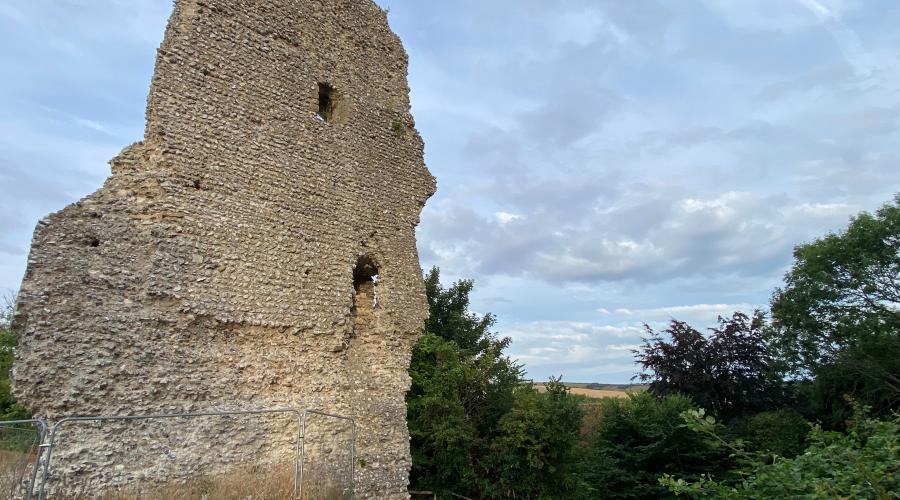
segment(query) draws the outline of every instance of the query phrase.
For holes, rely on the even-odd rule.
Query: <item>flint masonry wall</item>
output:
[[[15,396],[34,412],[52,419],[67,415],[123,414],[259,407],[317,408],[357,418],[357,495],[382,498],[405,497],[410,463],[404,401],[410,352],[428,311],[413,234],[422,207],[436,186],[423,161],[423,144],[409,112],[406,54],[381,10],[370,0],[177,0],[158,57],[148,102],[145,137],[111,161],[112,174],[100,190],[40,222],[35,232],[15,322],[21,334],[13,376]],[[56,474],[87,475],[100,484],[121,479],[122,456],[96,456],[102,441],[84,434],[94,448],[60,452]],[[91,468],[70,466],[90,454]],[[201,453],[190,460],[214,462]]]

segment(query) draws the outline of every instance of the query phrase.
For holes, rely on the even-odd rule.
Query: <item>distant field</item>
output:
[[[593,389],[589,389],[573,387],[569,389],[572,394],[577,394],[587,396],[593,398],[616,397],[625,397],[630,393],[624,391]]]
[[[619,397],[625,397],[629,394],[635,393],[644,390],[644,386],[637,384],[608,384],[586,383],[565,383],[566,386],[570,388],[570,392],[573,394],[583,395],[592,398]],[[545,389],[544,384],[539,383],[534,385],[537,390],[543,392]]]

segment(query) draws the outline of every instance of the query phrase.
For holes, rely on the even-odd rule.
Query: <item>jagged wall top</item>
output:
[[[159,53],[148,105],[146,139],[177,137],[178,125],[216,124],[217,118],[255,122],[266,115],[273,119],[290,120],[291,116],[306,115],[316,110],[316,81],[332,82],[341,92],[346,110],[347,125],[352,127],[366,121],[359,113],[395,115],[410,120],[407,81],[407,56],[399,40],[389,28],[384,11],[368,0],[177,0]],[[190,100],[207,98],[215,93],[240,100],[245,112],[234,108],[215,114],[193,115],[177,114],[178,108]],[[167,131],[158,127],[162,122],[176,130]]]
[[[156,202],[173,197],[190,199],[165,217],[179,235],[186,218],[192,227],[232,228],[220,235],[189,234],[187,240],[207,239],[200,247],[171,249],[180,259],[160,259],[159,265],[183,261],[195,264],[196,272],[189,284],[173,277],[184,270],[171,269],[162,280],[150,283],[150,293],[180,298],[189,310],[229,321],[247,321],[267,325],[304,325],[313,330],[327,330],[344,312],[351,289],[347,277],[357,256],[400,227],[409,232],[417,223],[419,211],[434,189],[434,181],[422,163],[423,145],[409,112],[406,54],[380,8],[368,0],[303,1],[299,0],[178,0],[159,53],[148,104],[145,142],[127,150],[111,163],[115,174],[150,174],[158,179],[163,192]],[[330,123],[317,118],[320,83],[334,88],[336,112]],[[311,289],[313,284],[345,282],[345,297],[324,297]],[[320,321],[310,321],[301,304],[311,300],[322,304]],[[391,283],[390,273],[382,283],[398,290],[415,286],[415,282]],[[256,254],[252,260],[228,252],[239,246]],[[381,252],[380,260],[410,259],[394,252]],[[340,255],[339,261],[322,262],[320,255]],[[421,313],[410,318],[409,328],[421,322]],[[254,297],[241,296],[240,290],[254,290]],[[225,236],[227,241],[215,242],[215,236]]]

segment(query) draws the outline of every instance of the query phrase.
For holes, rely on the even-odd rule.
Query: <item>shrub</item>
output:
[[[624,398],[608,398],[601,400],[598,421],[584,448],[580,469],[580,477],[593,489],[592,498],[664,498],[672,496],[658,481],[659,476],[666,473],[698,479],[704,474],[720,471],[729,465],[728,454],[710,446],[703,437],[684,426],[679,414],[694,407],[690,398],[676,394],[657,399],[650,393],[644,392]]]
[[[673,492],[703,498],[756,499],[785,498],[862,498],[887,499],[900,497],[900,414],[888,420],[867,419],[859,410],[849,423],[847,433],[822,430],[818,425],[809,434],[810,444],[804,453],[792,459],[771,459],[742,449],[741,442],[729,443],[720,434],[721,428],[712,417],[706,416],[702,412],[687,412],[683,415],[689,427],[730,449],[745,464],[740,471],[740,480],[722,481],[709,476],[696,480],[677,479],[667,474],[659,480]]]
[[[830,363],[817,366],[814,371],[815,378],[801,383],[800,400],[808,417],[821,423],[827,429],[844,430],[846,420],[852,416],[854,409],[848,398],[870,407],[874,416],[885,417],[900,409],[900,383],[897,379],[900,372],[900,334],[895,333],[886,335],[860,335],[855,345],[844,348]]]
[[[754,450],[784,457],[793,457],[803,452],[806,446],[806,439],[811,426],[797,411],[790,409],[782,409],[760,413],[749,418],[744,426],[743,433],[746,440]]]
[[[569,390],[557,379],[551,378],[544,393],[539,393],[530,386],[521,386],[514,393],[514,403],[511,409],[500,421],[498,427],[498,437],[492,442],[489,460],[492,472],[482,490],[485,497],[504,498],[573,498],[582,487],[574,474],[576,458],[575,447],[583,414],[579,406],[579,398],[569,394]]]

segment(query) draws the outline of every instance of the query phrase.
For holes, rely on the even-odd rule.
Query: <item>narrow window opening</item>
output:
[[[354,293],[352,311],[354,319],[354,335],[357,335],[371,325],[372,316],[377,305],[377,297],[376,286],[378,279],[378,268],[372,257],[363,256],[358,259],[353,271],[353,279]]]
[[[317,117],[326,122],[330,122],[333,120],[335,112],[335,93],[333,87],[327,83],[319,83],[318,88],[318,94],[319,98],[318,103],[318,110]]]

